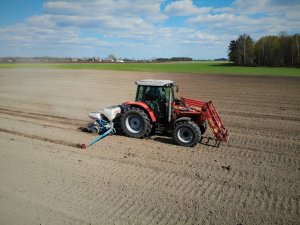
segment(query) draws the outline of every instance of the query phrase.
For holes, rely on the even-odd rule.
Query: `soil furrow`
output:
[[[4,113],[5,114],[18,116],[36,119],[42,119],[48,121],[54,121],[68,124],[79,125],[86,123],[86,121],[75,119],[73,119],[65,117],[53,115],[48,115],[39,113],[31,112],[27,112],[10,109],[8,109],[0,108],[0,113]]]
[[[0,127],[0,132],[3,132],[11,134],[28,138],[30,138],[42,141],[48,142],[50,143],[63,145],[75,148],[80,148],[80,144],[76,143],[67,142],[62,140],[55,140],[44,137],[42,137],[35,135],[26,134],[21,132],[9,130],[1,128]]]
[[[296,121],[300,121],[300,117],[295,117],[280,115],[263,114],[257,113],[246,112],[236,111],[223,111],[221,110],[219,111],[221,115],[223,114],[233,116],[237,116],[251,118],[261,118],[270,119],[279,120]]]

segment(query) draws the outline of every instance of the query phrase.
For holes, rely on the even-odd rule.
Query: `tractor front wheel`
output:
[[[175,127],[173,134],[174,139],[178,145],[184,146],[187,147],[192,147],[196,145],[197,145],[198,142],[200,142],[201,136],[201,132],[197,124],[192,121],[181,121],[183,122],[179,122]]]
[[[135,138],[143,138],[149,135],[152,129],[152,125],[148,116],[142,109],[131,107],[131,108],[124,112],[124,113],[121,119],[121,125],[123,133],[127,136]]]

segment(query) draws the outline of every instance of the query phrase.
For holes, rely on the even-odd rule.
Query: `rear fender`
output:
[[[145,103],[143,102],[125,102],[124,105],[133,106],[143,109],[149,116],[151,120],[151,122],[154,122],[152,123],[156,122],[156,117],[153,110]]]
[[[176,119],[173,124],[173,127],[175,127],[177,123],[181,122],[182,121],[189,121],[192,119],[188,117],[182,117],[177,119]]]

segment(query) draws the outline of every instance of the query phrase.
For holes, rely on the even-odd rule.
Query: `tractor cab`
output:
[[[173,87],[175,86],[173,81],[169,80],[139,80],[141,81],[136,81],[137,87],[136,99],[134,100],[137,102],[144,102],[153,110],[155,115],[158,122],[163,123],[171,121],[171,104],[174,100],[174,94]]]

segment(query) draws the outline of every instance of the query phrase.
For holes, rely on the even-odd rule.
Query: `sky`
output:
[[[223,57],[227,58],[229,42],[244,33],[248,34],[255,40],[266,35],[276,35],[283,31],[289,34],[300,33],[300,0],[294,0],[161,0],[29,0],[0,0],[0,57],[9,56],[35,57],[40,56],[65,57],[97,57],[104,58],[111,54],[119,58],[142,59],[149,59],[161,57],[191,57],[195,59],[213,59]]]

